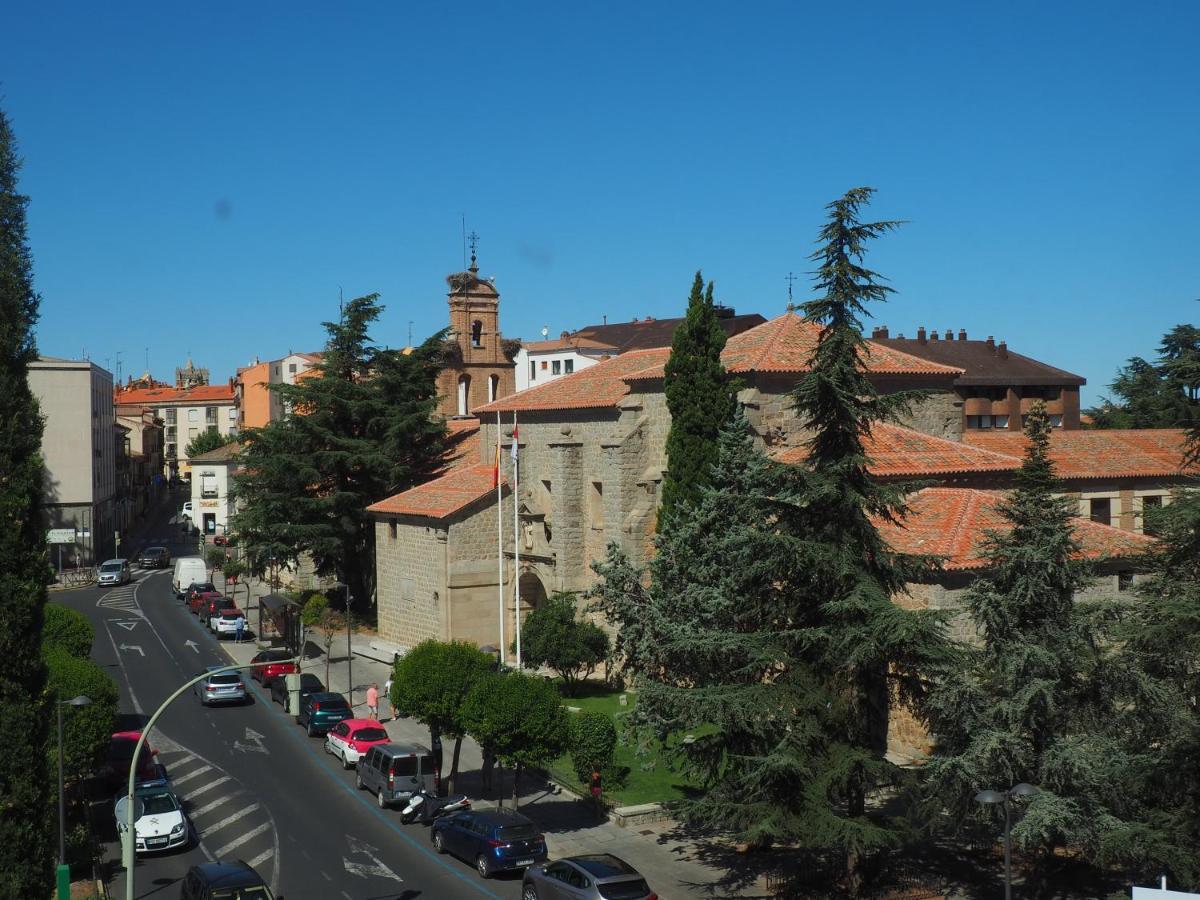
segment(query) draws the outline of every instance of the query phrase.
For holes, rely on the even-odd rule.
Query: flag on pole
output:
[[[519,449],[518,448],[518,427],[516,419],[516,413],[514,410],[514,424],[512,437],[511,456],[514,463],[518,460]]]
[[[498,488],[499,486],[502,440],[499,422],[499,412],[497,415],[497,436],[495,453],[493,471],[493,488]]]

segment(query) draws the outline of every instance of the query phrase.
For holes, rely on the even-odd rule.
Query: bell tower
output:
[[[513,393],[515,389],[515,363],[506,352],[499,326],[499,294],[491,280],[479,278],[476,254],[476,236],[472,233],[470,265],[466,271],[447,276],[450,329],[451,355],[439,378],[442,413],[448,417],[469,415],[474,408]]]

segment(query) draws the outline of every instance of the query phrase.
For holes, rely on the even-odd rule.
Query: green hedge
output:
[[[48,671],[48,691],[55,700],[68,700],[83,694],[93,702],[86,707],[63,707],[63,736],[64,772],[68,778],[85,776],[101,761],[108,747],[117,714],[118,692],[116,683],[106,671],[88,658],[73,655],[60,646],[48,646],[42,651]],[[52,731],[51,754],[57,754],[57,734]]]
[[[570,717],[569,748],[573,768],[581,783],[590,785],[590,775],[594,764],[603,774],[612,773],[614,756],[617,740],[617,732],[612,718],[604,713],[583,711]]]
[[[79,658],[86,658],[90,655],[94,638],[94,630],[87,618],[79,612],[57,604],[51,603],[45,606],[42,639],[43,648],[58,647]]]

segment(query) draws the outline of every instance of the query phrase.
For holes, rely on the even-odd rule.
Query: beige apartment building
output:
[[[93,565],[115,555],[116,441],[118,433],[114,411],[112,374],[89,361],[40,357],[30,365],[27,378],[45,421],[42,445],[45,464],[45,504],[49,529],[75,529],[75,542],[51,549],[51,563],[58,564],[57,553],[62,552],[64,567]]]

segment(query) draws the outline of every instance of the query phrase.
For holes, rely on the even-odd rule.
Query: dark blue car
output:
[[[544,838],[533,821],[518,813],[505,810],[486,811],[465,811],[452,816],[435,820],[431,829],[431,839],[436,850],[440,853],[448,852],[460,858],[474,863],[483,879],[499,871],[523,869],[547,859],[547,849]]]

